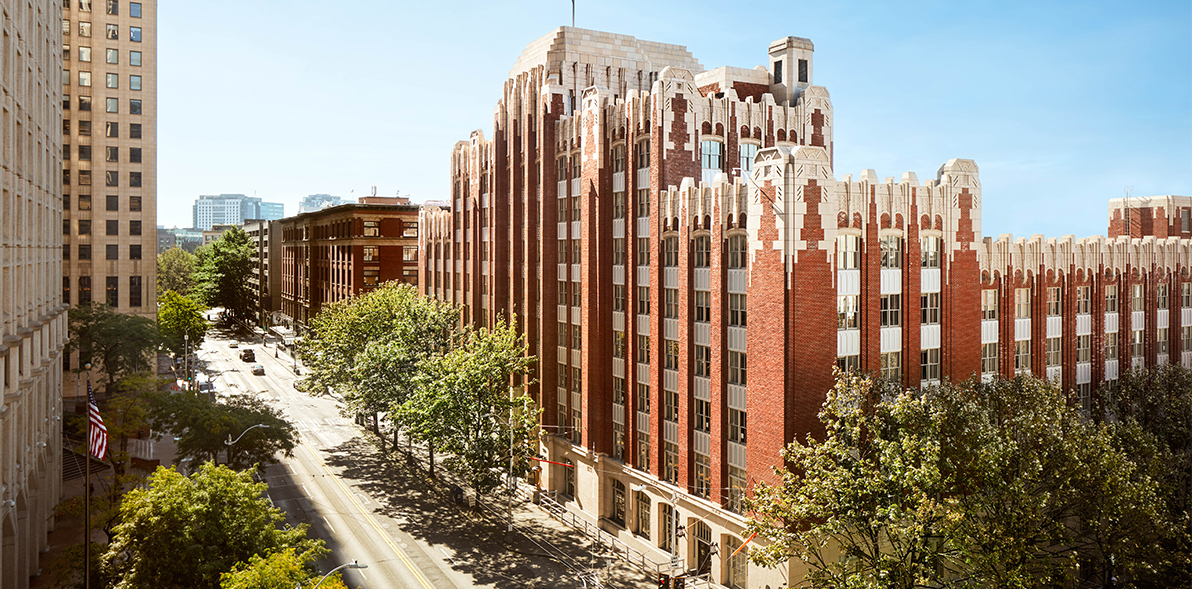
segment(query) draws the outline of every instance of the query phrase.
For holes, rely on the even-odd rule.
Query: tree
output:
[[[194,285],[196,265],[196,257],[180,247],[174,247],[158,255],[158,270],[157,289],[159,296],[168,291],[173,291],[185,296],[189,295]]]
[[[232,227],[223,233],[220,238],[196,250],[196,266],[194,290],[198,301],[210,307],[224,307],[233,317],[244,318],[252,316],[257,309],[256,300],[248,282],[253,272],[252,256],[254,251],[248,235],[238,227]]]
[[[128,492],[121,507],[121,522],[116,526],[114,539],[101,561],[104,570],[119,581],[115,589],[154,588],[217,588],[224,573],[230,572],[237,563],[248,562],[255,556],[293,549],[302,559],[313,558],[326,551],[321,540],[307,539],[307,526],[281,527],[284,515],[263,496],[266,484],[253,482],[251,472],[237,472],[222,466],[203,464],[196,473],[187,478],[172,468],[159,467],[153,474],[149,486]]]
[[[247,468],[255,464],[268,464],[276,462],[278,453],[291,457],[297,442],[297,432],[278,410],[255,397],[233,396],[226,404],[214,403],[199,393],[185,391],[162,395],[152,411],[156,428],[177,438],[176,464],[185,460],[218,462],[221,455],[227,456],[226,464],[237,470]],[[231,447],[225,441],[238,439]],[[268,427],[248,428],[262,423]]]
[[[209,326],[203,314],[204,308],[191,299],[172,290],[168,290],[159,298],[158,315],[158,326],[167,347],[178,357],[185,356],[187,341],[195,350],[200,346]]]
[[[1022,587],[1071,583],[1077,564],[1115,554],[1118,561],[1144,562],[1150,536],[1139,532],[1156,523],[1157,492],[1148,465],[1126,451],[1110,429],[1086,420],[1049,382],[1034,378],[946,384],[920,391],[875,388],[865,379],[852,375],[840,378],[819,415],[826,428],[825,439],[791,443],[784,453],[789,469],[776,471],[782,478],[782,485],[757,484],[749,507],[755,511],[749,527],[771,543],[751,553],[751,558],[770,565],[794,555],[810,566],[809,584],[827,587]],[[1128,565],[1120,572],[1134,574]]]
[[[399,419],[410,426],[412,436],[447,452],[446,465],[466,480],[478,494],[485,494],[498,487],[512,455],[514,474],[525,474],[528,457],[536,453],[536,428],[538,411],[524,391],[517,395],[511,385],[527,375],[534,359],[528,355],[524,337],[518,333],[516,323],[508,323],[498,317],[492,329],[483,328],[469,332],[462,343],[443,355],[429,359],[413,393],[399,408]]]
[[[246,563],[237,564],[231,572],[222,574],[220,589],[292,589],[296,587],[314,587],[322,577],[312,568],[313,556],[310,552],[300,554],[292,547],[266,556],[256,555]],[[338,571],[329,577],[320,586],[335,589],[346,589]]]
[[[110,391],[117,380],[126,375],[150,371],[152,367],[152,353],[162,344],[162,338],[155,322],[145,317],[119,313],[104,304],[93,303],[72,307],[68,313],[68,327],[70,339],[67,345],[68,353],[79,352],[79,367],[90,362],[107,376],[105,391]]]
[[[359,296],[327,305],[311,322],[311,332],[300,344],[299,351],[309,370],[305,387],[311,391],[326,391],[329,387],[339,392],[346,401],[345,413],[377,415],[386,411],[396,416],[396,410],[414,390],[424,362],[448,349],[457,338],[458,311],[455,307],[418,294],[415,286],[389,282]]]

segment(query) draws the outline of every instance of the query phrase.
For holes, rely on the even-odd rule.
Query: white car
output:
[[[259,364],[253,364],[251,367],[251,373],[254,375],[264,375],[265,371],[263,365]]]

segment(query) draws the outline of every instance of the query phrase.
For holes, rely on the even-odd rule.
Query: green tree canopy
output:
[[[79,369],[86,363],[90,363],[105,374],[108,382],[106,390],[110,391],[117,380],[126,375],[151,371],[153,354],[162,343],[162,337],[155,322],[148,318],[135,315],[119,313],[104,304],[92,303],[73,307],[68,312],[69,340],[67,346],[68,353],[77,351],[79,355]]]
[[[199,248],[196,252],[196,265],[194,290],[198,301],[210,307],[223,307],[235,317],[242,318],[251,316],[257,309],[256,299],[249,282],[253,272],[252,258],[254,249],[247,233],[238,227],[232,227],[223,233],[219,239]]]
[[[180,247],[174,247],[160,254],[157,259],[158,263],[157,290],[159,296],[168,291],[173,291],[185,296],[189,295],[194,285],[196,266],[196,257]]]
[[[792,443],[783,453],[789,467],[775,472],[783,478],[780,485],[757,484],[748,506],[754,511],[749,527],[768,542],[750,552],[753,559],[769,566],[795,556],[810,565],[809,584],[822,587],[1023,587],[1064,584],[1107,570],[1105,561],[1118,563],[1110,575],[1123,579],[1135,578],[1157,562],[1149,549],[1156,529],[1166,528],[1150,465],[1129,452],[1111,429],[1085,419],[1048,381],[1032,378],[941,385],[921,392],[874,386],[868,379],[844,374],[829,395],[820,414],[825,438]]]
[[[121,507],[121,520],[115,529],[115,536],[101,562],[107,573],[119,579],[115,589],[214,589],[220,587],[220,578],[238,563],[251,561],[254,557],[293,548],[302,560],[325,552],[322,541],[307,538],[307,526],[283,527],[283,515],[263,495],[267,485],[253,482],[251,472],[240,472],[207,463],[189,478],[170,468],[159,467],[153,474],[147,487],[129,491]]]
[[[239,470],[258,464],[269,464],[277,461],[277,453],[290,457],[297,443],[297,432],[278,410],[258,398],[245,395],[231,397],[226,404],[211,402],[206,395],[187,391],[162,394],[152,412],[155,425],[160,433],[167,433],[177,438],[176,464],[186,460],[219,462],[219,456],[228,456],[227,465]],[[230,447],[225,442],[230,438],[234,440],[239,437],[239,441]],[[263,423],[266,427],[248,428]]]
[[[230,572],[222,574],[220,589],[295,589],[295,587],[312,588],[323,578],[312,567],[314,556],[311,552],[299,553],[292,547],[264,556],[256,555],[246,563],[240,563]],[[320,586],[332,589],[346,589],[338,571],[329,577]]]
[[[158,313],[158,326],[166,345],[178,358],[184,355],[188,335],[191,348],[196,350],[201,344],[209,326],[203,314],[205,309],[193,300],[172,290],[168,290],[159,298]]]

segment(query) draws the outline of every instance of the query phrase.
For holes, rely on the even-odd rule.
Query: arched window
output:
[[[742,235],[735,235],[728,238],[728,267],[731,269],[745,269],[747,266],[747,247],[746,237]]]

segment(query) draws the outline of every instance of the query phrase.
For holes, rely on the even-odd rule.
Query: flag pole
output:
[[[85,541],[85,556],[84,589],[90,589],[90,570],[91,566],[90,533],[91,529],[90,520],[91,490],[91,481],[90,468],[91,452],[90,443],[92,423],[90,417],[91,388],[90,377],[90,362],[84,366],[87,370],[88,399],[88,421],[85,463],[85,527],[84,531]]]

